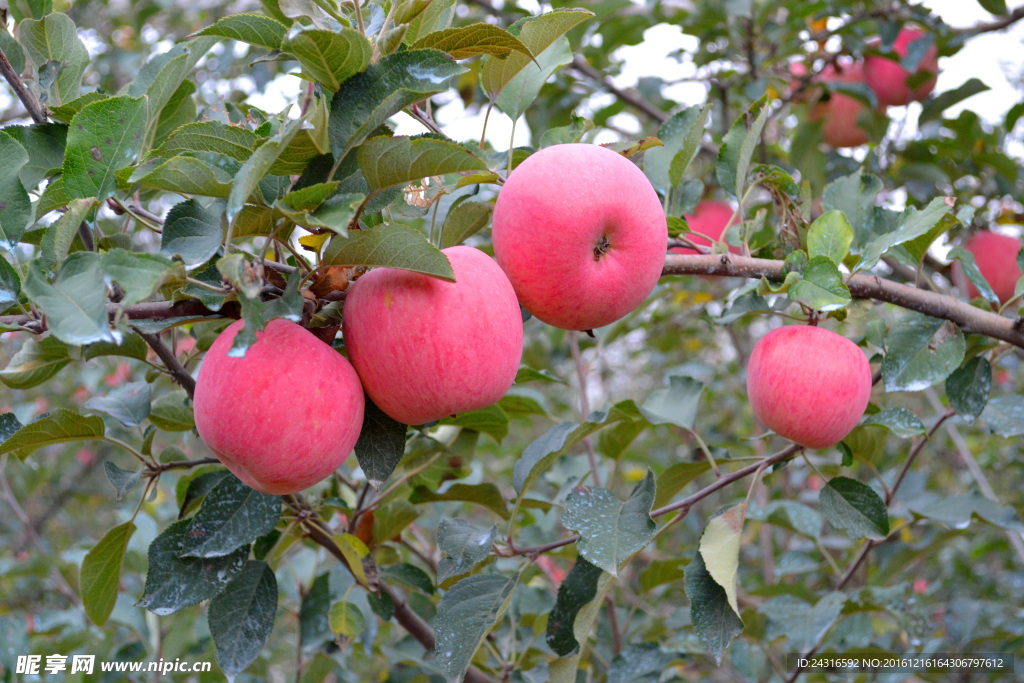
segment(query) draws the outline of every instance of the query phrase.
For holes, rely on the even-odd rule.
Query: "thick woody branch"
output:
[[[39,124],[46,123],[47,117],[44,110],[41,105],[35,97],[26,87],[1,49],[0,50],[0,71],[23,104],[35,123]]]
[[[1002,18],[992,22],[979,23],[973,26],[954,30],[954,32],[962,36],[969,37],[975,36],[983,33],[999,31],[1004,29],[1024,18],[1024,5],[1016,8],[1009,14]]]
[[[985,335],[1024,348],[1024,320],[1007,318],[975,307],[958,299],[887,280],[875,275],[857,274],[846,278],[852,297],[887,302],[934,317],[954,322],[965,331]],[[666,258],[663,275],[695,274],[767,279],[773,281],[782,281],[784,277],[782,261],[744,257],[730,254],[690,255],[669,254]]]

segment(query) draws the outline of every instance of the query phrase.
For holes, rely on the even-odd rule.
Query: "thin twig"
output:
[[[576,371],[579,385],[579,400],[581,416],[585,420],[590,413],[589,402],[587,394],[587,370],[582,361],[576,331],[568,332],[570,349]],[[582,440],[587,453],[593,481],[596,487],[602,486],[597,457],[591,440],[587,437]]]

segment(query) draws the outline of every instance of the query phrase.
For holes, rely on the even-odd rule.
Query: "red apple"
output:
[[[1019,239],[1005,235],[988,231],[982,231],[974,235],[964,244],[964,248],[974,256],[976,264],[981,273],[992,288],[1001,303],[1005,303],[1013,297],[1016,284],[1022,274],[1017,263],[1017,255],[1023,246]],[[969,298],[980,297],[978,290],[966,279],[958,262],[954,262],[953,266],[955,279],[961,287],[966,286]]]
[[[685,237],[695,244],[710,247],[712,242],[702,236],[706,236],[715,241],[723,241],[727,226],[734,214],[734,210],[727,203],[711,200],[702,200],[696,206],[692,214],[684,214],[690,230],[698,234],[689,234]],[[687,254],[693,254],[698,252],[688,247],[675,247],[669,250],[674,253]],[[729,251],[733,253],[741,253],[737,247],[729,246]]]
[[[846,338],[823,328],[801,325],[774,329],[759,340],[751,353],[747,369],[747,392],[754,414],[768,427],[780,435],[808,448],[824,448],[836,444],[850,432],[863,414],[868,403],[872,385],[872,376],[869,364],[863,351]]]
[[[935,89],[938,71],[938,49],[934,44],[930,46],[919,63],[916,73],[927,72],[934,76],[919,85],[912,91],[906,82],[912,75],[900,65],[899,60],[905,57],[909,46],[926,35],[923,31],[912,29],[902,29],[894,42],[892,49],[892,59],[888,56],[871,55],[866,58],[864,64],[864,78],[876,95],[881,106],[901,106],[909,104],[913,100],[922,100]]]
[[[343,308],[343,333],[346,349],[368,395],[382,411],[403,424],[419,425],[461,412],[484,408],[498,401],[513,384],[522,355],[523,332],[522,317],[513,288],[499,266],[480,250],[462,245],[444,249],[456,277],[455,284],[410,271],[387,268],[374,269],[350,286]]]
[[[843,148],[856,147],[867,143],[870,139],[869,133],[858,124],[859,116],[868,108],[865,103],[851,96],[833,91],[828,94],[827,98],[820,101],[812,107],[809,117],[811,121],[824,120],[822,131],[825,143],[834,148]],[[864,83],[863,67],[859,62],[842,66],[839,70],[830,65],[825,68],[816,80],[827,82],[854,83]]]
[[[361,431],[365,399],[357,375],[347,359],[302,327],[283,319],[273,319],[241,358],[229,356],[234,338],[244,324],[241,320],[230,325],[215,341],[204,358],[196,383],[194,398],[195,425],[201,438],[231,472],[253,489],[270,494],[286,494],[300,491],[328,477],[349,456]]]
[[[641,170],[620,154],[599,146],[587,144],[564,144],[548,147],[528,157],[509,176],[500,191],[493,215],[492,239],[496,259],[509,278],[522,305],[542,322],[568,330],[589,330],[613,323],[637,308],[652,291],[661,275],[667,243],[667,222],[656,191]]]

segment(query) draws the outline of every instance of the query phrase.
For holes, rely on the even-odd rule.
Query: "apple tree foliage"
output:
[[[0,677],[11,681],[17,654],[95,654],[102,660],[207,660],[238,680],[542,681],[796,680],[795,656],[810,653],[1020,653],[1024,644],[1024,511],[1022,329],[1017,300],[999,305],[967,251],[952,249],[974,228],[1022,222],[1021,105],[980,116],[967,99],[987,89],[984,73],[908,109],[867,117],[874,142],[853,152],[827,149],[789,70],[794,60],[817,72],[840,54],[856,58],[883,50],[908,21],[923,26],[944,57],[1022,17],[999,0],[978,3],[992,16],[974,28],[953,29],[921,6],[877,0],[744,0],[635,3],[601,0],[523,6],[449,0],[275,0],[191,3],[11,0],[0,37],[9,106],[0,135],[0,324],[3,328],[0,431]],[[639,163],[663,198],[673,241],[687,235],[685,215],[705,194],[734,202],[740,221],[727,238],[742,254],[669,255],[662,281],[642,308],[590,338],[527,320],[523,364],[513,390],[493,407],[408,429],[370,408],[354,458],[333,477],[299,496],[268,496],[248,489],[219,465],[195,434],[190,396],[203,353],[231,319],[245,318],[239,350],[274,316],[295,319],[344,352],[338,329],[346,285],[368,267],[389,266],[451,277],[440,248],[464,242],[487,250],[490,211],[508,171],[542,146],[579,140],[606,144]],[[866,416],[838,447],[807,453],[758,427],[745,399],[743,370],[754,341],[787,316],[829,326],[862,346],[877,380]],[[677,102],[677,85],[651,74],[625,90],[611,84],[658,24],[682,29],[673,56],[695,65],[707,101]],[[528,124],[530,143],[507,152],[479,126],[439,126],[463,107]],[[947,256],[957,259],[982,296],[969,303],[953,286]],[[249,95],[285,91],[284,106],[260,108]],[[852,87],[843,91],[870,103],[870,92]]]

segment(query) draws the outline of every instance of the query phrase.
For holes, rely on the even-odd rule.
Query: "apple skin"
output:
[[[825,143],[834,148],[844,148],[857,147],[870,141],[869,133],[858,125],[858,119],[863,111],[867,110],[867,105],[856,98],[837,92],[831,92],[827,100],[820,101],[812,107],[809,117],[811,121],[824,120],[822,131]],[[826,82],[859,83],[864,82],[863,64],[859,63],[844,65],[840,71],[831,66],[826,67],[816,80]]]
[[[590,330],[613,323],[638,307],[653,290],[661,274],[667,247],[667,221],[656,191],[641,170],[617,152],[595,145],[574,143],[546,147],[527,158],[509,176],[500,190],[493,214],[492,238],[496,260],[509,278],[522,305],[537,318],[550,325],[567,330]]]
[[[754,414],[768,427],[780,435],[806,447],[816,449],[832,446],[844,438],[858,422],[868,404],[872,385],[872,375],[866,355],[850,340],[826,329],[803,325],[791,325],[772,330],[758,341],[749,359],[747,370],[747,392]]]
[[[918,64],[918,73],[926,71],[935,75],[912,91],[906,80],[912,76],[908,71],[901,67],[898,60],[905,57],[910,44],[926,35],[923,31],[912,29],[902,29],[893,44],[892,51],[898,59],[894,60],[883,56],[873,55],[866,57],[864,64],[864,76],[867,83],[876,94],[881,106],[904,106],[915,100],[921,101],[934,90],[939,69],[938,62],[938,49],[933,43]]]
[[[294,493],[310,487],[330,475],[351,453],[362,427],[365,398],[356,372],[343,356],[300,325],[281,319],[270,321],[241,359],[228,356],[234,338],[244,323],[240,320],[230,325],[214,342],[201,364],[194,395],[195,424],[200,437],[232,473],[253,489],[275,495]]]
[[[374,269],[351,285],[344,304],[342,329],[347,353],[368,395],[382,411],[401,423],[417,425],[489,406],[501,399],[513,383],[522,357],[523,337],[522,315],[513,288],[499,266],[482,251],[465,245],[444,249],[457,279],[455,283],[404,270],[385,268]]]
[[[1013,297],[1016,284],[1022,274],[1017,263],[1017,254],[1023,246],[1020,240],[1010,236],[988,231],[982,231],[974,235],[964,244],[964,248],[974,256],[976,264],[998,298],[1000,302],[1005,303]],[[969,298],[981,296],[975,286],[967,280],[958,261],[953,263],[954,279],[962,286],[966,286]]]
[[[690,229],[701,235],[691,234],[685,236],[694,244],[711,247],[712,243],[702,235],[706,235],[716,241],[722,241],[726,228],[735,212],[727,203],[711,200],[702,200],[695,207],[692,214],[684,214]],[[669,251],[674,253],[687,254],[699,253],[688,247],[673,247]],[[728,248],[730,252],[739,254],[740,250],[736,247],[729,245]]]

